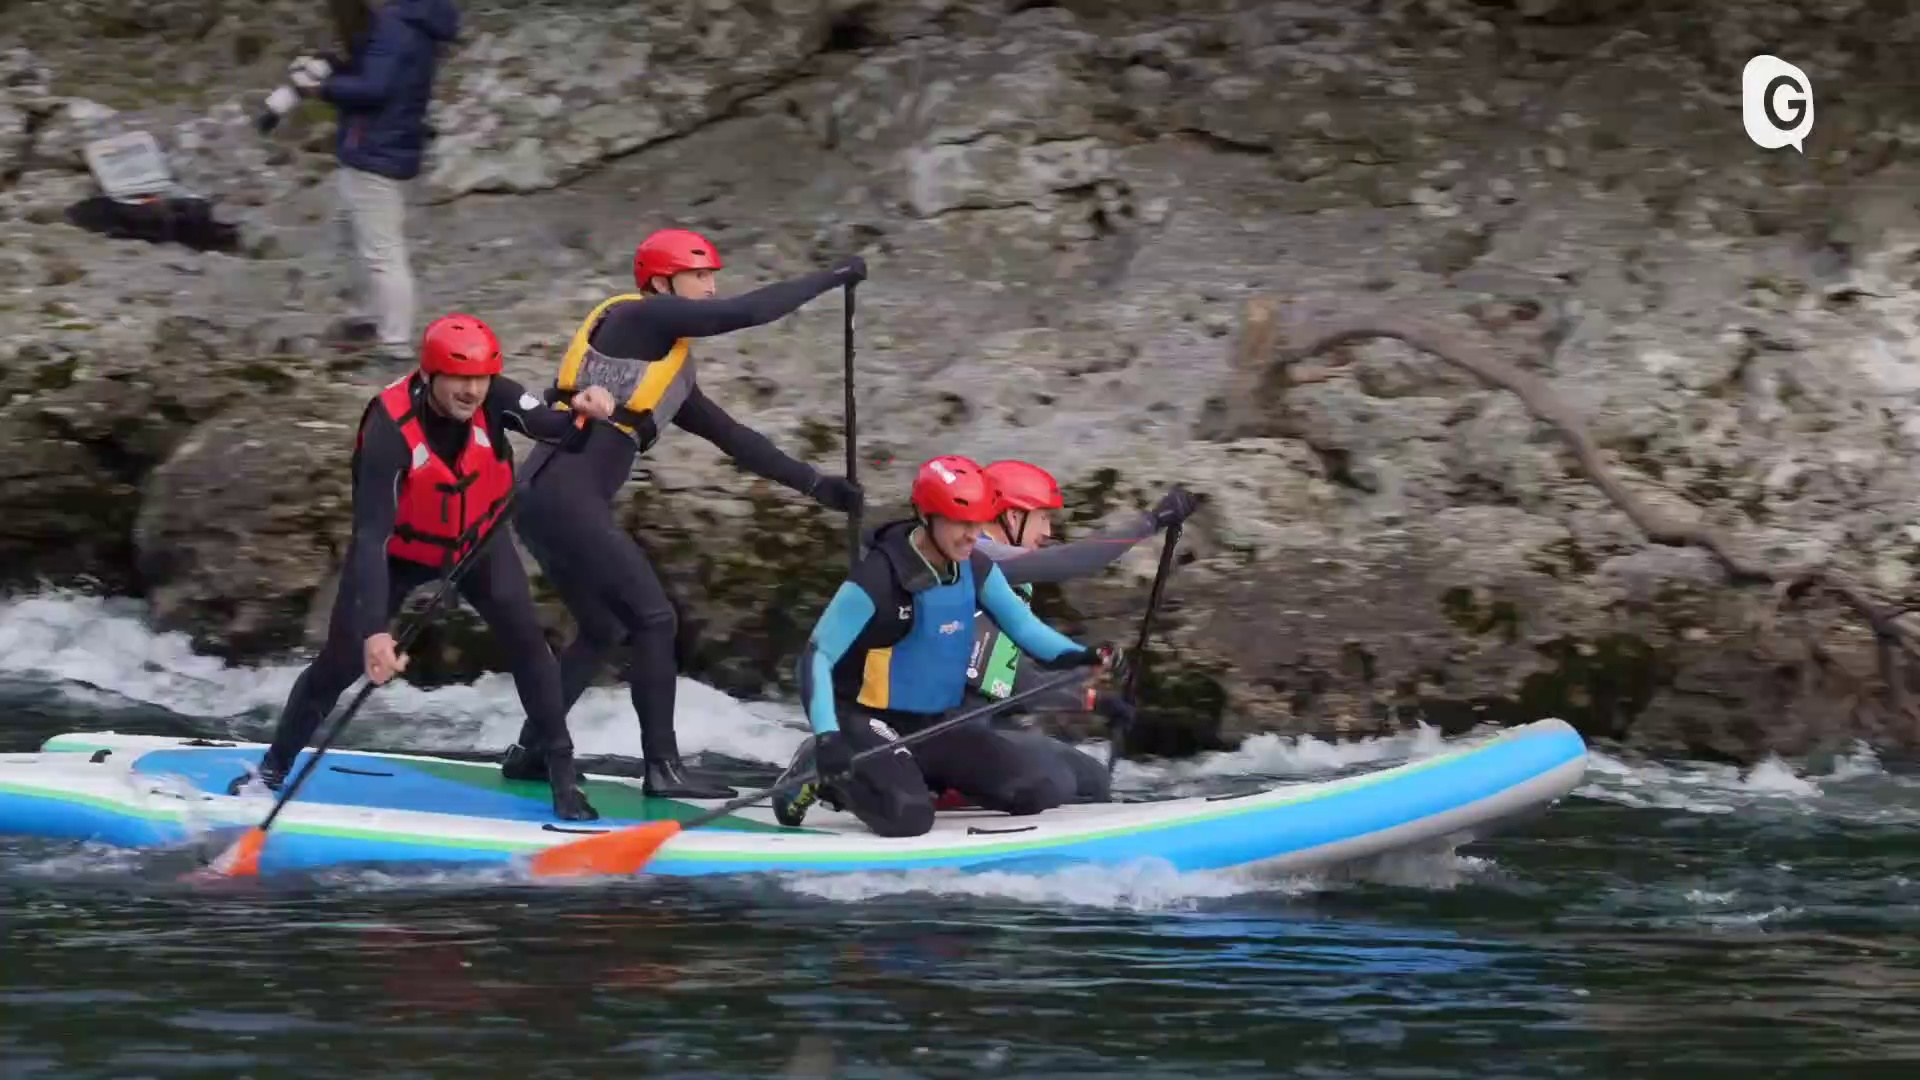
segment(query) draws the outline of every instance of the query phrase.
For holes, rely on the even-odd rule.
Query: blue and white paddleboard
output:
[[[1045,872],[1066,866],[1160,860],[1180,871],[1248,870],[1280,873],[1308,871],[1400,850],[1468,840],[1565,797],[1583,778],[1588,748],[1570,724],[1546,718],[1432,757],[1366,774],[1232,795],[1070,806],[1023,818],[980,810],[942,811],[931,833],[903,840],[875,837],[853,817],[816,804],[802,829],[781,828],[765,803],[668,840],[645,872],[676,876],[747,872],[829,872],[943,868]],[[603,819],[585,824],[557,821],[544,783],[504,780],[495,765],[411,755],[333,750],[277,821],[261,860],[262,872],[386,862],[501,863],[599,831],[665,818],[688,819],[718,802],[647,798],[636,779],[589,775],[586,790]],[[228,783],[258,763],[265,745],[105,733],[54,736],[38,753],[0,754],[0,834],[75,839],[136,848],[181,845],[210,829],[257,824],[272,804],[266,794],[228,796]]]

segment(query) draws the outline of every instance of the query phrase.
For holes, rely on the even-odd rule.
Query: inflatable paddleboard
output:
[[[1570,724],[1547,718],[1435,756],[1356,776],[1224,795],[1068,806],[1022,818],[976,809],[940,812],[932,832],[916,838],[877,838],[853,817],[817,803],[800,829],[779,827],[765,803],[667,840],[645,872],[676,876],[750,872],[890,871],[925,868],[1043,872],[1074,865],[1160,860],[1179,871],[1302,872],[1409,848],[1467,841],[1562,798],[1582,780],[1587,748]],[[668,818],[686,820],[719,802],[647,798],[638,779],[588,775],[585,787],[602,820],[578,823],[555,820],[545,783],[503,780],[496,765],[414,755],[333,750],[277,820],[261,859],[262,872],[376,863],[503,864],[547,847],[628,825]],[[0,833],[148,848],[184,844],[209,829],[257,824],[273,803],[267,794],[226,795],[228,783],[258,763],[265,744],[102,733],[56,735],[37,753],[0,755]]]

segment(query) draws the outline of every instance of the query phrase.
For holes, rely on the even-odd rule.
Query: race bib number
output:
[[[978,675],[975,684],[982,694],[997,701],[1011,695],[1021,655],[1020,651],[1005,634],[995,633],[986,660],[978,669]]]

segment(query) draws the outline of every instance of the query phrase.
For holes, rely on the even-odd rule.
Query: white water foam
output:
[[[1836,816],[1864,822],[1883,823],[1920,820],[1920,780],[1886,772],[1872,748],[1859,743],[1848,752],[1838,756],[1823,771],[1770,756],[1747,768],[1717,763],[1652,761],[1590,749],[1587,779],[1573,794],[1636,809],[1663,809],[1698,814],[1723,815],[1755,810]]]
[[[1124,866],[1076,866],[1043,873],[938,870],[878,871],[815,875],[782,875],[779,883],[796,894],[847,904],[909,895],[1004,900],[1041,907],[1075,906],[1134,912],[1188,911],[1212,901],[1255,895],[1297,897],[1357,883],[1381,884],[1412,889],[1448,890],[1491,874],[1497,868],[1493,860],[1437,850],[1398,853],[1354,864],[1330,873],[1264,874],[1257,872],[1193,872],[1182,874],[1163,861],[1146,859]]]
[[[194,653],[186,634],[153,632],[145,623],[143,606],[134,601],[48,593],[0,602],[0,675],[52,684],[77,704],[92,706],[151,704],[185,716],[227,720],[234,735],[263,740],[302,667],[298,662],[246,668]],[[509,675],[492,674],[468,684],[423,691],[400,681],[373,694],[344,739],[345,744],[422,751],[488,751],[504,748],[516,737],[524,716]],[[680,679],[675,728],[684,754],[716,753],[737,759],[785,765],[804,736],[804,722],[797,707],[775,703],[743,703],[701,683]],[[590,688],[568,717],[580,753],[640,755],[638,726],[625,686]]]
[[[797,894],[847,904],[913,894],[1008,900],[1039,906],[1077,906],[1136,911],[1192,910],[1205,900],[1223,899],[1250,893],[1304,893],[1313,887],[1307,879],[1282,879],[1269,881],[1203,873],[1182,874],[1159,860],[1145,860],[1126,867],[1074,867],[1038,874],[993,871],[971,872],[933,870],[782,876],[781,883]]]
[[[1476,734],[1447,742],[1437,728],[1421,725],[1409,731],[1391,735],[1332,742],[1309,736],[1259,734],[1247,738],[1233,751],[1207,753],[1188,760],[1144,762],[1122,760],[1115,769],[1116,787],[1123,789],[1150,789],[1170,793],[1217,786],[1208,782],[1226,778],[1252,776],[1267,778],[1307,779],[1366,766],[1386,767],[1461,748],[1484,736]],[[1105,741],[1084,743],[1084,749],[1105,760]]]

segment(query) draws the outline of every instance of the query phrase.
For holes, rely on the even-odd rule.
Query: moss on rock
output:
[[[1493,598],[1484,590],[1455,587],[1445,591],[1440,598],[1441,610],[1448,620],[1464,632],[1477,636],[1496,634],[1508,645],[1517,641],[1521,619],[1517,605],[1505,598]]]
[[[1662,688],[1671,685],[1673,670],[1666,658],[1647,639],[1628,633],[1612,633],[1590,639],[1562,636],[1534,646],[1553,666],[1527,674],[1512,695],[1453,698],[1434,695],[1445,686],[1444,674],[1421,680],[1416,687],[1402,686],[1403,694],[1410,690],[1419,694],[1417,708],[1422,717],[1449,734],[1458,734],[1484,722],[1507,726],[1554,716],[1567,721],[1588,738],[1621,739]]]
[[[1229,697],[1224,681],[1228,673],[1225,665],[1194,662],[1158,651],[1146,660],[1139,687],[1138,722],[1124,740],[1127,756],[1183,757],[1210,751],[1231,749],[1232,744],[1221,735]]]

